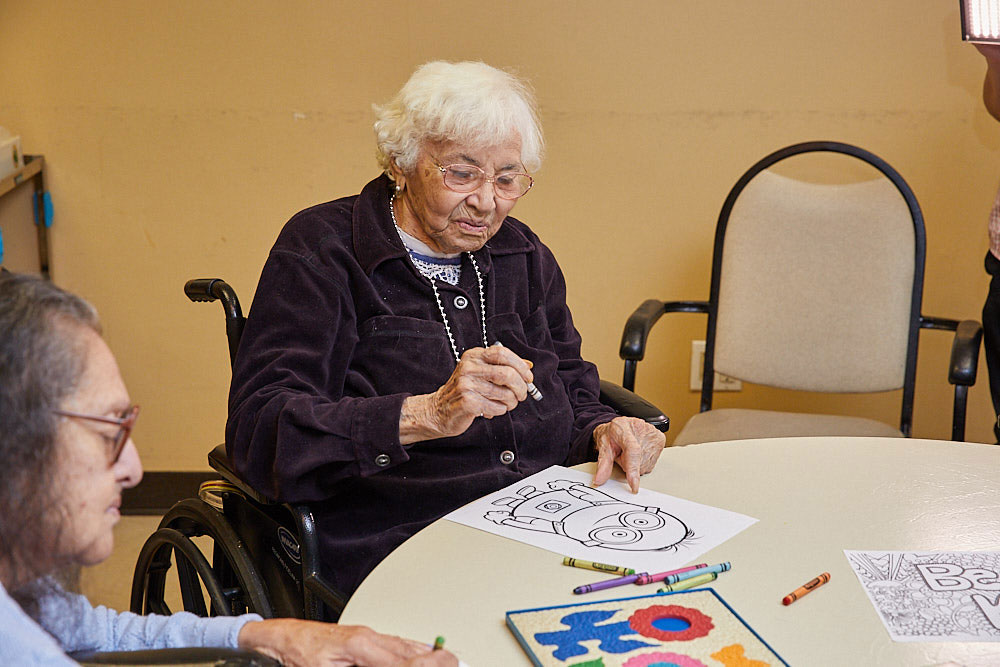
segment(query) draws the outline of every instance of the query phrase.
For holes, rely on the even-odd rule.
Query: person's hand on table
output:
[[[617,417],[611,421],[596,427],[593,433],[593,438],[598,456],[597,468],[593,482],[593,486],[600,486],[610,478],[615,462],[624,472],[629,486],[633,493],[637,493],[639,486],[639,476],[652,471],[665,445],[665,436],[653,426],[640,419],[632,417]]]
[[[351,626],[294,619],[269,619],[248,623],[241,629],[238,639],[240,648],[250,649],[278,660],[285,667],[348,667],[354,665],[365,667],[387,667],[401,665],[416,666],[434,666],[457,665],[459,661],[450,653],[443,650],[432,651],[431,646],[420,642],[378,633],[366,626]]]
[[[408,397],[404,400],[400,418],[400,442],[404,445],[435,438],[456,436],[465,432],[477,417],[491,418],[508,413],[527,397],[527,383],[534,379],[527,363],[506,347],[492,346],[487,348],[472,348],[465,352],[447,382],[434,393]]]

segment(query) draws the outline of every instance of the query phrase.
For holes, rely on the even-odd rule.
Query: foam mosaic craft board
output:
[[[668,665],[674,667],[766,667],[788,664],[743,621],[712,588],[507,612],[507,625],[537,667],[648,667]]]

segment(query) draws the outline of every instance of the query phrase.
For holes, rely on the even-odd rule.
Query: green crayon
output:
[[[630,568],[619,566],[575,559],[570,557],[565,557],[562,561],[563,565],[602,572],[619,574],[625,576],[635,574],[635,570]]]
[[[711,572],[683,580],[673,584],[669,584],[659,589],[659,592],[675,592],[695,587],[715,580],[718,576],[716,572]]]

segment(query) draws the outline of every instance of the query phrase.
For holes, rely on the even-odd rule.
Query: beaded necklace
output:
[[[434,279],[424,276],[431,286],[446,332],[456,363],[460,362],[460,355],[444,308]],[[480,306],[483,346],[488,347],[486,329],[486,316],[483,279],[473,254],[467,250],[467,254],[475,273],[478,287]],[[397,223],[394,211],[394,201],[397,193],[393,193],[389,200],[389,208],[392,221],[397,230],[401,229]],[[407,248],[408,255],[411,251]]]

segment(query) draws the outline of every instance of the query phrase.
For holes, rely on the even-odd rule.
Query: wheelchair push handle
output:
[[[193,302],[212,302],[217,300],[221,302],[225,312],[227,336],[229,345],[231,364],[235,362],[236,354],[245,322],[239,300],[233,288],[224,280],[217,278],[188,280],[184,286],[185,295]]]
[[[221,279],[203,279],[193,279],[186,282],[184,286],[184,292],[192,302],[209,302],[213,301],[217,298],[212,292],[214,284]]]
[[[242,310],[238,299],[233,289],[224,280],[217,278],[207,279],[203,278],[188,280],[184,286],[184,292],[189,299],[194,302],[212,302],[218,300],[222,302],[227,317],[236,318],[242,318]]]

